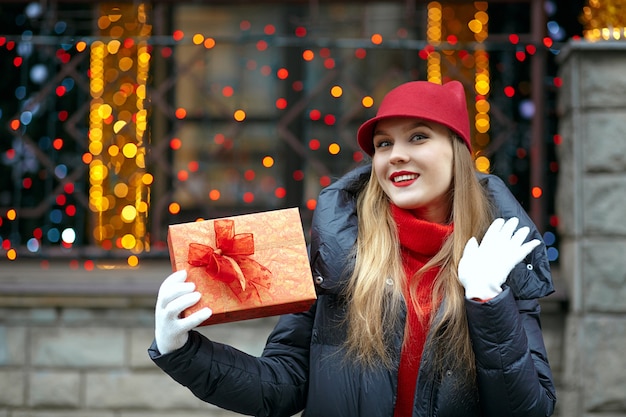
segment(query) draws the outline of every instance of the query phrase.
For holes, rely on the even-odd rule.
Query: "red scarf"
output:
[[[431,295],[434,282],[440,268],[432,268],[421,275],[417,288],[417,299],[422,311],[420,320],[420,315],[413,306],[412,299],[407,286],[404,290],[407,307],[407,321],[405,329],[408,337],[405,342],[402,349],[398,373],[398,389],[394,417],[406,417],[412,415],[418,373],[431,315],[437,306],[432,304]],[[402,255],[402,261],[405,273],[409,280],[440,250],[444,242],[453,229],[453,225],[445,225],[429,222],[416,218],[411,212],[392,205],[392,214],[397,225]]]

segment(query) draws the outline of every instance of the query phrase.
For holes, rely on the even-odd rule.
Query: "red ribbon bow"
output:
[[[252,233],[235,234],[234,221],[229,219],[214,220],[214,227],[216,238],[216,248],[197,243],[189,243],[188,263],[193,266],[200,267],[205,266],[205,271],[211,278],[219,280],[225,283],[241,301],[254,295],[260,300],[259,288],[269,289],[272,275],[268,269],[249,257],[254,254],[254,241]]]

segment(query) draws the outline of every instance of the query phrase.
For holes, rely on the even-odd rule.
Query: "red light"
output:
[[[558,88],[562,87],[563,83],[563,79],[559,77],[555,77],[553,80],[554,86]]]
[[[331,184],[331,180],[329,176],[321,176],[319,182],[322,187],[326,187],[330,185]]]
[[[307,208],[312,211],[315,210],[317,202],[316,200],[312,199],[311,199],[306,202],[306,204]]]
[[[357,151],[353,153],[353,159],[355,162],[359,162],[363,161],[364,157],[364,155],[361,151]]]
[[[562,136],[560,134],[557,134],[553,135],[553,141],[556,146],[561,145],[563,140]]]
[[[280,79],[284,80],[287,78],[288,78],[289,73],[287,69],[285,68],[280,68],[277,72],[277,77]]]
[[[68,112],[63,110],[58,113],[58,117],[59,121],[63,122],[66,121],[69,115]]]
[[[536,47],[533,45],[527,45],[526,47],[526,51],[531,55],[535,54],[536,50]]]
[[[509,37],[509,41],[514,45],[519,43],[519,36],[516,34],[510,34]]]
[[[533,187],[531,192],[532,196],[532,197],[537,199],[541,197],[543,193],[542,189],[539,187],[535,187],[537,186]]]
[[[319,110],[315,109],[313,110],[311,110],[309,114],[310,119],[315,121],[320,120],[321,116],[321,112]]]
[[[330,57],[331,52],[329,48],[321,48],[319,53],[321,57],[326,58]]]
[[[329,126],[331,126],[335,124],[336,120],[335,116],[330,114],[325,116],[324,117],[324,123]]]
[[[74,188],[75,188],[73,183],[65,183],[63,189],[64,187],[64,192],[67,194],[71,194],[74,192]]]
[[[43,232],[41,228],[37,228],[33,230],[33,237],[35,237],[37,239],[41,239],[43,236]]]
[[[276,29],[274,25],[269,24],[267,25],[266,25],[264,29],[264,33],[267,35],[272,35],[275,33]]]
[[[294,91],[299,92],[303,90],[304,88],[303,82],[299,81],[295,81],[294,83],[293,81],[292,87]]]
[[[282,187],[277,187],[274,193],[276,197],[281,199],[285,197],[286,195],[286,189]]]
[[[184,32],[181,30],[175,30],[172,36],[175,41],[181,41],[184,37]]]
[[[321,145],[319,140],[317,139],[311,139],[309,142],[309,148],[312,150],[317,150],[319,149]]]
[[[63,194],[58,194],[56,198],[56,204],[60,206],[61,206],[65,205],[66,201],[66,196]]]
[[[454,35],[448,35],[447,40],[448,43],[452,45],[454,45],[456,44],[458,40],[456,36]]]
[[[255,171],[250,169],[244,172],[244,177],[247,181],[251,181],[254,180],[255,176]]]
[[[266,42],[267,41],[261,40],[257,42],[256,47],[258,51],[265,51],[268,47],[268,43]]]
[[[55,150],[60,150],[63,146],[63,139],[59,138],[55,138],[52,144],[52,145]]]
[[[279,98],[276,102],[276,106],[278,109],[283,110],[287,107],[287,100],[283,98]]]
[[[234,90],[233,87],[229,86],[225,86],[222,90],[222,93],[224,97],[230,97],[234,94]]]
[[[553,44],[553,40],[549,37],[544,37],[543,39],[543,43],[547,48],[551,48]]]
[[[33,186],[32,185],[33,182],[31,178],[24,178],[22,182],[22,185],[24,189],[29,189]]]
[[[251,192],[245,192],[243,196],[243,201],[246,203],[252,203],[254,200],[254,194]]]
[[[304,175],[303,171],[299,170],[295,170],[297,171],[294,171],[292,176],[295,181],[301,181],[304,179]]]
[[[179,181],[183,182],[187,180],[189,176],[188,172],[184,170],[180,170],[177,175],[177,177]]]
[[[161,56],[164,58],[170,58],[173,52],[171,48],[169,47],[163,47],[161,50]]]
[[[198,161],[190,161],[188,164],[188,168],[190,172],[197,172],[199,169],[199,165]]]
[[[517,60],[521,62],[525,61],[526,57],[526,55],[524,51],[517,51],[515,54]]]
[[[298,37],[304,37],[307,35],[307,31],[305,27],[300,26],[295,29],[295,35]]]
[[[90,271],[92,271],[94,268],[94,262],[91,260],[87,260],[86,262],[85,260],[84,266],[85,270]]]
[[[14,66],[16,67],[20,67],[22,65],[23,61],[22,57],[15,57],[13,61]]]
[[[506,86],[504,89],[504,94],[508,97],[510,98],[514,96],[515,94],[515,89],[511,86]]]
[[[134,41],[132,38],[128,38],[126,39],[125,39],[123,44],[124,48],[129,49],[133,47],[134,45]]]
[[[170,141],[170,148],[174,150],[177,150],[181,148],[182,146],[182,141],[178,138],[172,138]]]
[[[324,67],[327,69],[333,69],[335,66],[335,60],[331,58],[328,58],[324,60]]]
[[[77,211],[75,205],[68,205],[65,210],[66,214],[71,217],[75,216]]]
[[[552,227],[558,227],[559,223],[559,218],[557,215],[554,215],[550,216],[549,222]]]
[[[367,53],[367,51],[363,48],[359,48],[355,50],[355,54],[356,58],[360,59],[364,59],[366,57]]]

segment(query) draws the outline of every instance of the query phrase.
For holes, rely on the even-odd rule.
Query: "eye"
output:
[[[386,147],[394,145],[393,144],[393,143],[390,139],[383,137],[379,137],[381,138],[374,138],[373,143],[375,148],[382,148]]]
[[[428,137],[426,134],[419,132],[415,133],[413,133],[410,138],[410,141],[414,142],[418,142],[428,138]]]

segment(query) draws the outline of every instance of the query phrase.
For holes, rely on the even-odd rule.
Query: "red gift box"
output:
[[[309,309],[316,298],[301,220],[298,209],[292,208],[224,218],[172,225],[168,229],[168,245],[173,271],[187,270],[187,281],[196,283],[196,290],[202,294],[201,301],[183,312],[184,317],[204,307],[212,308],[213,315],[201,325],[222,323],[305,311]]]

